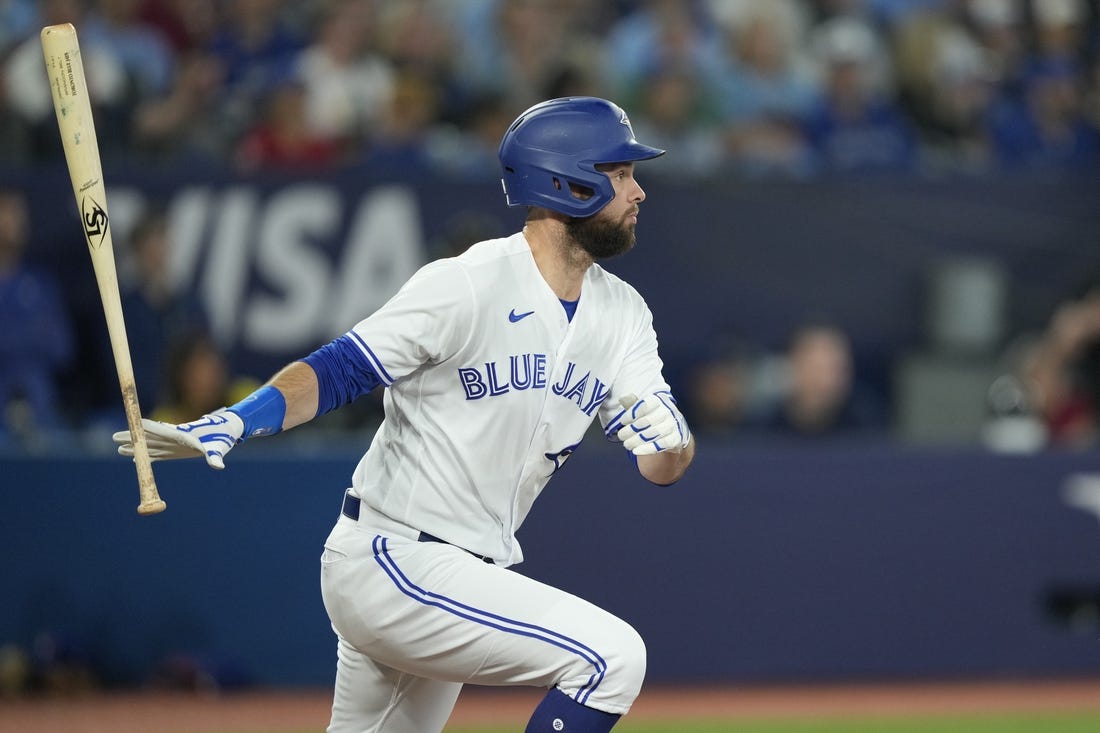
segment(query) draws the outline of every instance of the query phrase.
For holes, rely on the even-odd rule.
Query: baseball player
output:
[[[508,129],[499,148],[507,205],[529,207],[523,231],[476,244],[461,255],[426,264],[387,303],[335,340],[279,371],[267,384],[239,403],[178,426],[146,420],[144,427],[154,460],[203,455],[210,467],[222,469],[226,453],[245,439],[290,429],[383,386],[385,418],[356,469],[321,558],[322,597],[338,638],[338,659],[330,732],[423,733],[442,730],[463,684],[540,686],[549,690],[525,730],[594,733],[610,730],[639,693],[645,670],[645,645],[631,625],[582,599],[507,569],[524,557],[516,535],[535,499],[580,443],[596,416],[609,439],[622,442],[642,476],[660,486],[678,481],[694,458],[694,440],[664,378],[650,311],[636,290],[595,263],[630,250],[644,193],[634,176],[635,163],[665,152],[639,143],[623,110],[602,98],[576,97],[550,100],[527,109]],[[133,455],[129,432],[115,434],[122,455]]]

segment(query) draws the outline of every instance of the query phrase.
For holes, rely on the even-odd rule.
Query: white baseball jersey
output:
[[[387,387],[384,399],[385,418],[353,476],[352,491],[371,508],[390,518],[507,566],[523,560],[515,534],[547,481],[576,449],[597,413],[604,428],[621,414],[620,397],[667,390],[650,311],[636,289],[595,264],[587,270],[574,318],[569,321],[563,305],[540,274],[523,233],[479,243],[459,256],[436,261],[421,268],[391,300],[349,332]]]

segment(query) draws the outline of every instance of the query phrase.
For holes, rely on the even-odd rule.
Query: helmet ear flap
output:
[[[502,183],[509,206],[537,206],[575,217],[585,217],[593,215],[614,198],[614,187],[606,174],[593,170],[589,173],[580,168],[572,173],[564,173],[537,165],[505,166]]]
[[[583,217],[595,214],[614,198],[614,188],[608,176],[596,169],[597,164],[643,160],[661,156],[665,151],[641,144],[636,140],[625,111],[609,101],[593,97],[569,97],[550,100],[531,107],[514,121],[502,139],[498,155],[502,166],[502,183],[509,206],[541,206],[573,217]]]

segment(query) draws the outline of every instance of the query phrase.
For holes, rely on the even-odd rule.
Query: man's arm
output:
[[[144,419],[143,424],[151,459],[158,460],[203,456],[212,468],[223,469],[225,455],[243,440],[264,435],[272,435],[302,424],[341,406],[370,391],[382,383],[374,367],[363,355],[353,338],[345,334],[302,359],[288,364],[252,394],[234,405],[214,411],[191,422],[175,425]],[[128,430],[113,435],[122,455],[133,456],[133,446]]]
[[[695,438],[691,435],[685,448],[678,451],[667,450],[651,455],[637,455],[637,464],[640,474],[646,479],[652,483],[660,485],[669,485],[678,481],[684,474],[694,458],[695,452]]]
[[[147,419],[141,420],[151,460],[177,459],[202,456],[213,469],[223,469],[225,455],[247,437],[274,434],[309,421],[317,415],[319,399],[319,380],[312,366],[302,361],[295,361],[283,368],[264,385],[237,404],[200,417],[192,422],[175,425]],[[119,453],[125,456],[133,456],[133,440],[130,430],[113,434]]]
[[[282,430],[287,430],[310,421],[318,414],[319,392],[319,384],[316,373],[312,367],[303,361],[295,361],[284,367],[269,380],[268,385],[277,389],[284,397],[286,404],[286,411],[282,425]]]

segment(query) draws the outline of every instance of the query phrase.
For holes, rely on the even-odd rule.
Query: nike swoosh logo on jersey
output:
[[[519,321],[528,316],[532,315],[535,312],[533,311],[517,314],[513,308],[510,312],[508,317],[510,322],[515,323]]]

